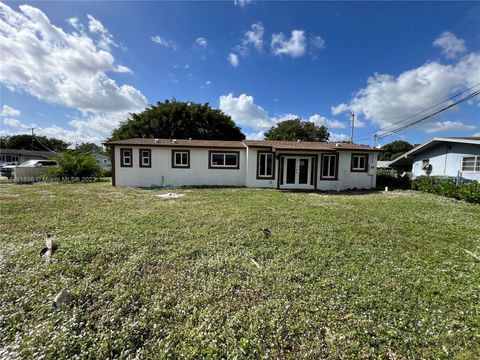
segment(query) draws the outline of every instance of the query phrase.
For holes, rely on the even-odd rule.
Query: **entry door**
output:
[[[283,179],[283,183],[282,188],[303,188],[308,189],[313,188],[312,180],[313,162],[313,157],[293,156],[284,156],[283,159],[283,166],[284,170]]]

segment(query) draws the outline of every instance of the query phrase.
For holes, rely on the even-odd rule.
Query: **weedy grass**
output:
[[[108,183],[83,184],[0,185],[1,204],[0,301],[0,358],[52,358],[56,359],[113,358],[375,358],[408,359],[419,358],[472,359],[480,354],[480,262],[464,251],[480,254],[480,206],[430,194],[411,192],[342,194],[331,195],[251,189],[212,189],[174,190],[185,194],[182,198],[165,200],[155,196],[170,190],[147,190],[111,187]],[[52,233],[58,248],[47,265],[39,255],[47,232]],[[55,296],[64,287],[73,294],[73,306],[56,310],[52,303]],[[263,228],[271,229],[271,237],[264,237]]]

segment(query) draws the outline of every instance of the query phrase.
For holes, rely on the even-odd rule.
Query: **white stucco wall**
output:
[[[120,156],[120,147],[115,147],[115,166],[116,170],[115,177],[117,186],[133,186],[137,187],[166,186],[245,186],[246,157],[246,153],[245,149],[214,149],[217,151],[240,151],[240,169],[208,169],[208,156],[209,149],[197,148],[190,148],[190,168],[171,168],[171,160],[172,162],[171,154],[172,148],[162,147],[152,147],[151,160],[152,164],[151,168],[139,168],[139,147],[131,146],[123,146],[122,148],[129,148],[133,149],[133,167],[121,167]],[[178,147],[174,150],[181,150]]]
[[[369,167],[368,172],[351,172],[351,162],[352,152],[348,151],[339,151],[338,172],[338,180],[321,180],[320,176],[321,167],[319,155],[319,167],[317,183],[317,188],[320,190],[331,190],[336,191],[350,189],[367,189],[374,188],[376,185],[377,158],[379,154],[372,152],[369,154],[368,167]]]
[[[274,165],[275,175],[274,179],[256,179],[257,171],[257,152],[263,150],[258,148],[253,148],[249,147],[247,151],[247,158],[248,160],[246,176],[246,186],[249,187],[277,188],[278,164],[278,159],[274,155]]]
[[[257,163],[257,151],[262,151],[262,148],[234,149],[214,149],[220,151],[240,151],[240,169],[208,169],[208,163],[209,149],[197,148],[190,148],[190,168],[171,168],[171,154],[172,148],[162,147],[152,147],[152,168],[139,168],[139,148],[146,148],[135,146],[122,146],[121,148],[128,148],[133,150],[133,167],[121,167],[120,151],[120,147],[115,147],[115,177],[117,186],[132,186],[139,187],[162,186],[239,186],[273,188],[277,188],[279,159],[274,155],[275,169],[275,179],[256,179]],[[352,151],[339,151],[339,159],[338,180],[320,180],[321,163],[321,152],[282,151],[281,155],[293,154],[318,155],[317,184],[317,189],[326,191],[331,190],[335,191],[349,189],[368,189],[376,186],[376,163],[378,154],[373,152],[369,154],[369,172],[350,172]]]

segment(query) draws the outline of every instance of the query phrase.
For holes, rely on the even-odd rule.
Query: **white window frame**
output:
[[[133,167],[133,150],[129,148],[122,148],[121,150],[120,148],[121,162],[121,167]],[[129,155],[124,154],[128,151]],[[128,158],[128,162],[124,161]]]
[[[323,154],[321,158],[322,162],[321,171],[321,179],[326,179],[324,180],[332,179],[336,179],[337,165],[337,155],[335,154]],[[332,166],[333,168],[333,175],[324,175],[325,163],[325,161],[328,157],[328,174],[332,173],[331,172]]]
[[[352,154],[352,160],[351,170],[357,172],[367,172],[368,170],[368,155],[364,154]],[[355,167],[355,158],[359,158],[358,163],[357,165],[359,166],[361,163],[360,159],[363,158],[365,162],[363,167],[359,167]]]
[[[209,155],[209,168],[220,169],[239,169],[239,160],[240,155],[239,152],[218,151],[211,151]],[[226,156],[228,155],[232,155],[236,157],[236,161],[235,165],[226,165]],[[222,155],[223,157],[223,165],[218,165],[213,163],[213,156],[216,155]]]
[[[460,168],[462,173],[475,173],[480,172],[480,155],[473,155],[471,156],[463,156],[461,159],[461,166]],[[473,162],[474,168],[474,170],[463,170],[464,164],[464,159],[466,159],[467,158],[473,158],[474,160],[474,164]]]
[[[143,167],[147,168],[151,167],[151,149],[139,149],[139,155],[140,163],[139,167]]]
[[[274,157],[272,152],[260,152],[258,155],[258,165],[257,163],[258,169],[258,177],[261,178],[271,178],[273,177],[274,169]],[[267,167],[268,161],[268,157],[271,157],[271,164],[270,173],[266,173],[268,172],[268,165]],[[260,166],[263,161],[264,164],[265,173],[263,175],[261,172],[261,166]],[[264,157],[264,158],[262,161],[262,157]]]
[[[174,150],[173,153],[173,167],[178,168],[188,168],[190,165],[190,153],[189,151],[181,150]],[[186,154],[187,159],[187,163],[183,163],[183,155]],[[177,155],[180,154],[180,163],[177,162]]]

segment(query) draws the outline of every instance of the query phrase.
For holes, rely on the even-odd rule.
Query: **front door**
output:
[[[308,156],[284,156],[281,158],[282,163],[283,173],[282,182],[279,188],[292,189],[314,189],[313,178],[313,169],[314,157]]]

